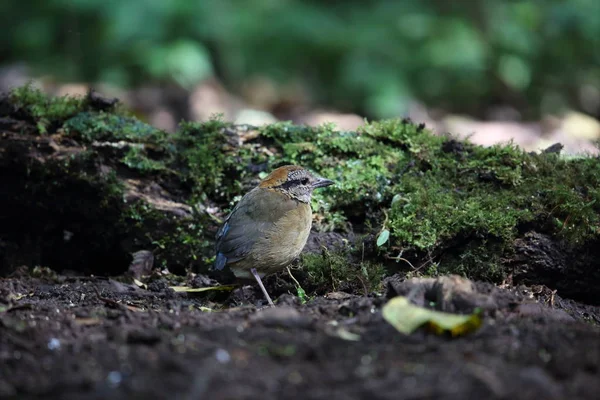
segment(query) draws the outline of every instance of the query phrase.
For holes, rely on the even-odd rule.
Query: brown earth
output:
[[[454,278],[403,280],[398,275],[387,279],[385,296],[358,296],[347,293],[335,293],[312,299],[302,306],[296,296],[281,294],[274,309],[256,309],[262,298],[254,287],[228,293],[197,295],[172,292],[166,277],[153,280],[146,289],[114,279],[55,275],[35,279],[24,269],[11,277],[0,280],[0,398],[19,399],[285,399],[485,399],[593,399],[600,391],[600,309],[563,299],[543,286],[502,289],[488,283],[474,283]],[[438,309],[466,313],[479,306],[484,310],[484,324],[478,331],[456,339],[421,331],[406,336],[398,332],[382,318],[381,306],[395,294],[406,294],[418,305],[435,301]],[[270,279],[270,289],[277,296],[276,279]],[[239,297],[246,298],[245,305],[240,304]],[[463,290],[465,284],[474,290]]]

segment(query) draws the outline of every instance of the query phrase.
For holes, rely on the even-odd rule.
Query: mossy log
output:
[[[527,153],[510,143],[486,148],[438,134],[404,119],[367,123],[356,132],[338,132],[331,126],[310,127],[279,123],[263,127],[235,126],[217,119],[202,123],[183,122],[175,134],[160,131],[128,114],[116,101],[105,99],[93,93],[84,98],[49,98],[30,87],[22,87],[0,98],[0,273],[6,274],[23,265],[100,274],[117,274],[127,270],[133,251],[152,250],[156,265],[181,273],[187,270],[205,271],[212,260],[213,238],[220,221],[238,198],[271,169],[289,163],[300,164],[338,183],[314,199],[315,216],[312,249],[318,247],[319,239],[352,238],[343,249],[304,256],[305,278],[313,288],[329,289],[348,280],[369,281],[368,288],[376,288],[386,270],[404,270],[411,274],[433,275],[451,272],[495,282],[510,278],[515,282],[526,281],[558,289],[563,295],[594,303],[600,282],[600,160],[590,157],[565,158],[554,152]]]

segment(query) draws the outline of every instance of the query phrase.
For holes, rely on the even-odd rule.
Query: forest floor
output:
[[[372,123],[364,134],[277,125],[256,132],[217,121],[184,125],[180,134],[168,135],[131,117],[107,112],[116,103],[91,93],[86,99],[51,99],[25,87],[0,101],[0,160],[0,399],[415,399],[597,399],[600,392],[600,336],[598,198],[597,158],[560,159],[554,150],[532,155],[508,146],[487,149],[433,135],[406,120]],[[329,253],[305,263],[296,276],[312,297],[302,303],[290,278],[281,273],[264,281],[277,306],[267,309],[256,285],[229,291],[177,292],[170,287],[183,284],[200,289],[215,283],[200,275],[177,276],[155,270],[168,266],[172,272],[201,271],[212,257],[216,222],[209,209],[225,211],[243,188],[272,163],[289,162],[297,158],[316,170],[327,161],[332,177],[347,185],[328,201],[338,205],[325,232],[351,224],[357,234],[369,234],[358,262],[348,264],[349,255]],[[398,294],[408,297],[415,305],[464,315],[481,309],[482,325],[459,338],[419,330],[407,335],[396,330],[383,316],[382,307]],[[411,256],[418,268],[393,275],[401,269],[379,272],[384,254],[376,255],[374,233],[358,229],[367,225],[403,231],[413,242],[388,243],[390,249],[423,248],[429,240],[450,271],[495,282],[501,286],[450,277],[404,279],[427,263],[418,252]],[[389,217],[385,212],[399,194],[401,202],[412,196],[408,212]],[[333,154],[304,159],[306,143],[317,142]],[[131,264],[131,253],[153,255]],[[321,280],[306,279],[312,270],[324,275]],[[336,164],[354,166],[337,175]],[[355,143],[369,143],[365,156]],[[316,247],[334,248],[327,239]],[[365,170],[355,176],[356,164]],[[563,296],[595,305],[580,304]]]
[[[561,298],[543,287],[501,289],[490,284],[476,283],[478,296],[495,305],[486,311],[481,329],[461,337],[440,336],[420,330],[410,335],[402,335],[382,318],[381,307],[394,293],[394,278],[387,280],[388,293],[376,297],[337,292],[300,304],[298,297],[280,293],[273,309],[254,306],[263,302],[256,288],[238,289],[217,304],[204,295],[173,292],[165,279],[158,279],[144,288],[114,279],[78,276],[32,277],[28,271],[20,271],[0,281],[0,398],[31,399],[202,399],[351,399],[360,398],[383,399],[595,399],[600,391],[600,307],[583,305]]]

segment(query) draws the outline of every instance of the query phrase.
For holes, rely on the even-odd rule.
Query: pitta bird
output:
[[[213,269],[221,270],[227,265],[236,277],[243,280],[255,278],[270,306],[274,305],[262,282],[261,278],[283,269],[299,256],[307,241],[312,223],[311,197],[315,189],[333,185],[333,181],[315,176],[301,166],[287,165],[274,170],[254,188],[244,195],[226,219],[216,236],[216,257]]]

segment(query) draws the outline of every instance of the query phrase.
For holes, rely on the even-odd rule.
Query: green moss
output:
[[[356,132],[337,132],[330,124],[317,127],[296,126],[286,122],[269,125],[258,129],[234,127],[218,118],[203,123],[185,122],[175,134],[168,134],[121,113],[108,113],[91,110],[82,98],[49,98],[29,86],[12,92],[11,99],[21,114],[34,121],[40,133],[61,128],[68,138],[91,145],[76,160],[63,159],[60,173],[88,179],[82,171],[97,175],[96,167],[108,160],[113,168],[125,166],[145,178],[168,183],[183,203],[219,206],[224,214],[262,175],[283,164],[299,164],[335,181],[336,185],[316,192],[314,198],[315,228],[322,231],[346,230],[375,235],[385,226],[391,233],[388,241],[378,249],[381,259],[395,257],[401,252],[414,263],[425,257],[434,261],[428,267],[431,274],[451,272],[498,281],[503,276],[503,260],[511,256],[514,240],[529,230],[536,229],[560,239],[574,248],[598,239],[600,223],[600,159],[589,157],[566,159],[553,154],[527,154],[511,143],[485,148],[433,134],[423,127],[399,119],[368,123]],[[173,220],[163,221],[165,215],[144,204],[122,205],[122,190],[115,175],[114,183],[85,181],[108,192],[98,203],[122,213],[123,233],[133,225],[137,242],[133,247],[148,246],[158,249],[166,266],[175,263],[207,263],[212,251],[212,220],[204,214],[182,222]],[[347,282],[372,289],[377,286],[382,274],[380,266],[356,263],[349,254],[327,254],[305,256],[304,262],[310,283],[319,290],[338,288]],[[44,181],[44,190],[50,190],[55,183]]]
[[[424,125],[417,125],[408,120],[391,119],[382,121],[367,123],[359,129],[359,133],[375,139],[379,142],[390,144],[394,147],[398,147],[415,155],[422,159],[428,158],[439,149],[444,140],[442,137],[432,135],[431,132],[424,128]]]
[[[123,141],[129,141],[139,143],[147,143],[156,146],[165,146],[168,133],[157,129],[134,118],[117,114],[102,112],[88,111],[90,112],[81,112],[65,121],[64,128],[67,134],[78,137],[89,143],[93,141],[108,141],[112,142]]]
[[[198,193],[216,194],[220,191],[230,190],[230,182],[224,179],[224,171],[230,164],[226,149],[227,143],[226,136],[222,133],[228,125],[220,120],[212,120],[205,123],[188,122],[182,123],[176,138],[177,153],[181,172]]]
[[[33,120],[40,134],[46,134],[51,126],[55,124],[60,124],[65,120],[83,110],[85,106],[85,101],[83,98],[67,96],[61,97],[49,97],[38,89],[29,84],[12,90],[9,96],[12,104],[22,113],[26,115]]]
[[[149,172],[154,172],[163,171],[167,169],[164,162],[156,160],[150,159],[144,147],[131,146],[127,152],[121,160],[125,165],[134,170],[146,173]]]
[[[57,131],[61,128],[64,135],[86,143],[101,142],[105,146],[111,146],[118,151],[122,150],[122,163],[132,169],[142,173],[165,171],[168,163],[172,158],[166,148],[170,146],[167,133],[126,115],[122,110],[113,110],[109,112],[93,111],[87,98],[70,96],[58,97],[51,97],[30,85],[27,85],[13,90],[9,95],[10,99],[18,114],[32,120],[36,124],[39,134],[45,134],[51,131]]]
[[[313,209],[322,213],[317,220],[317,229],[345,229],[348,225],[378,232],[384,223],[391,232],[391,240],[381,248],[382,255],[396,256],[399,250],[412,251],[413,256],[426,255],[440,261],[435,270],[465,274],[474,278],[497,280],[503,275],[502,260],[510,256],[513,242],[526,229],[550,225],[550,233],[576,246],[597,238],[600,221],[600,163],[598,159],[587,157],[567,160],[553,154],[529,155],[511,143],[486,148],[436,135],[407,121],[391,120],[367,124],[356,132],[335,132],[327,125],[320,127],[298,127],[285,123],[275,124],[262,128],[261,135],[273,141],[281,154],[275,165],[298,163],[336,181],[336,185],[315,194]],[[327,275],[319,276],[317,271],[322,267],[327,271],[344,271],[343,262],[330,260],[310,270],[315,282],[324,282]],[[389,218],[385,220],[383,210],[387,210]],[[329,277],[329,284],[337,281]]]
[[[327,250],[323,250],[321,254],[315,254],[311,253],[302,255],[301,262],[304,271],[307,275],[307,283],[305,289],[308,288],[313,292],[321,294],[325,292],[351,288],[359,291],[363,291],[367,294],[372,292],[376,292],[380,290],[385,270],[382,265],[368,261],[356,262],[352,261],[351,254],[347,251],[339,251],[331,252]]]
[[[66,134],[74,138],[82,140],[87,143],[94,143],[98,146],[112,147],[116,151],[121,153],[120,161],[129,168],[143,174],[166,171],[170,162],[174,159],[174,155],[169,152],[170,146],[168,134],[134,118],[122,115],[110,113],[89,111],[80,113],[66,121],[63,126]]]
[[[172,271],[180,273],[190,269],[205,270],[209,263],[214,249],[214,231],[209,230],[214,224],[208,215],[195,213],[189,218],[182,218],[167,214],[154,208],[142,200],[135,200],[122,214],[118,225],[128,231],[130,236],[135,239],[134,248],[152,249],[157,261],[157,266],[161,268],[168,268]]]
[[[474,277],[482,280],[500,282],[506,275],[503,263],[507,256],[511,251],[509,243],[492,239],[478,239],[466,241],[464,245],[456,247],[444,257],[443,261],[435,266],[435,270],[429,269],[427,271],[428,275],[434,276],[448,274],[457,274]]]
[[[533,161],[536,173],[529,176],[527,182],[535,188],[530,205],[538,214],[542,214],[552,222],[555,234],[575,244],[581,244],[598,236],[600,223],[600,158],[584,157],[568,160],[549,154],[534,157]]]
[[[389,225],[393,236],[401,243],[422,250],[431,250],[437,246],[460,235],[468,235],[473,237],[490,236],[502,240],[510,240],[516,233],[517,224],[530,220],[533,216],[530,210],[515,207],[509,193],[490,187],[485,190],[469,190],[456,186],[456,182],[445,180],[429,172],[421,176],[407,176],[398,189],[402,190],[391,206]]]
[[[221,201],[229,201],[241,193],[242,187],[241,181],[250,175],[254,179],[254,174],[249,174],[248,167],[265,162],[265,156],[255,151],[254,147],[250,145],[238,147],[238,138],[235,131],[231,129],[231,124],[223,122],[219,117],[202,123],[194,122],[185,122],[181,124],[178,132],[173,139],[177,162],[173,165],[180,173],[182,177],[193,189],[195,198],[208,196]]]

